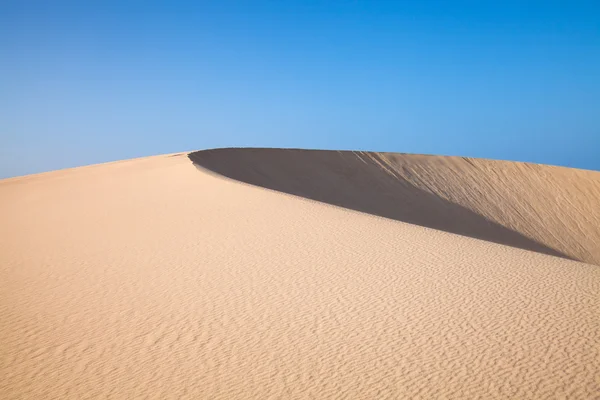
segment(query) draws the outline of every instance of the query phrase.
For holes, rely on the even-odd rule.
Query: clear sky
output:
[[[79,1],[20,1],[0,1],[0,178],[145,155],[230,146],[289,147],[431,153],[529,161],[600,170],[600,1],[489,1],[376,1],[356,0],[290,1]]]

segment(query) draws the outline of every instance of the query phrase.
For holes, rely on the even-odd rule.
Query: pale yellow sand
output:
[[[600,173],[553,167],[454,158],[267,150],[222,150],[192,154],[196,167],[186,155],[152,157],[0,181],[0,399],[169,398],[214,399],[385,398],[568,398],[591,399],[600,397],[600,288],[599,245]],[[260,186],[255,186],[219,176],[216,172]]]

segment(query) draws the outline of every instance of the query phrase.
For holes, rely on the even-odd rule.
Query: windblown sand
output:
[[[345,398],[349,399],[442,398],[559,398],[592,399],[600,395],[600,173],[556,167],[483,160],[353,152],[322,152],[287,150],[223,149],[110,163],[0,181],[0,399],[126,398],[253,399]]]

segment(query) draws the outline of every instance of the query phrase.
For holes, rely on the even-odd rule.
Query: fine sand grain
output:
[[[377,153],[247,149],[223,149],[176,155],[151,157],[3,180],[0,189],[0,399],[170,398],[207,399],[293,399],[310,398],[383,399],[410,398],[595,399],[600,394],[600,172],[487,160]]]

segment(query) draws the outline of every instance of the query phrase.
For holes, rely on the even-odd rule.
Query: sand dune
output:
[[[564,398],[587,399],[598,397],[600,361],[600,172],[487,160],[395,154],[252,149],[224,149],[123,161],[0,181],[0,345],[0,399],[158,398],[221,399],[244,398],[378,398]]]

